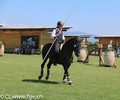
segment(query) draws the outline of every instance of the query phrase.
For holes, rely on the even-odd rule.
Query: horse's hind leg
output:
[[[47,65],[47,73],[46,80],[48,80],[50,75],[50,69],[53,62],[50,60],[49,61]]]
[[[39,80],[43,77],[43,73],[44,65],[41,65],[41,73],[39,77],[38,78]]]
[[[41,63],[41,73],[39,77],[38,76],[39,81],[43,76],[43,72],[44,66],[47,60],[46,58],[44,62],[43,63],[42,65]]]

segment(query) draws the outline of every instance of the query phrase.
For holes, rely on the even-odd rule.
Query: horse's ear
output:
[[[78,41],[81,41],[82,39],[81,35],[80,37],[79,35],[77,38]]]

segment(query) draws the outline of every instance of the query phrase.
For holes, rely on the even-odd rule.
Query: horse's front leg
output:
[[[64,65],[63,68],[64,66],[64,71],[65,71],[63,79],[63,83],[65,79],[66,82],[66,77],[67,75],[67,80],[69,85],[73,85],[73,83],[70,79],[70,76],[68,70],[69,66]]]
[[[63,81],[63,83],[67,83],[66,75],[67,76],[64,72]]]
[[[70,79],[70,76],[68,70],[67,72],[67,80],[69,85],[73,85],[73,83]]]

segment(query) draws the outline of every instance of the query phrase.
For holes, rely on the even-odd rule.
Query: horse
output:
[[[63,83],[67,83],[68,80],[68,84],[71,85],[73,85],[73,83],[70,79],[70,78],[68,70],[73,60],[73,51],[78,58],[79,54],[79,53],[81,45],[81,40],[80,40],[77,38],[70,38],[72,39],[67,40],[64,44],[58,56],[57,64],[61,64],[63,66],[64,70]],[[51,66],[53,63],[54,56],[55,52],[54,45],[53,47],[48,55],[46,60],[45,60],[43,64],[41,64],[41,73],[39,77],[38,76],[39,81],[43,76],[43,72],[44,66],[48,58],[49,60],[49,61],[47,65],[47,73],[46,80],[48,80],[50,75],[50,70]],[[47,53],[47,52],[51,46],[52,44],[53,43],[49,43],[45,45],[42,50],[42,56],[43,60],[44,58]],[[66,78],[67,76],[67,79]]]

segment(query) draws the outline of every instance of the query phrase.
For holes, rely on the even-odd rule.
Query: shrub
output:
[[[113,48],[107,48],[106,52],[107,51],[115,51],[115,49]]]
[[[86,47],[85,46],[81,46],[81,48],[85,48],[86,50]]]
[[[0,42],[0,50],[2,48],[2,44],[3,44],[1,40]]]

